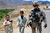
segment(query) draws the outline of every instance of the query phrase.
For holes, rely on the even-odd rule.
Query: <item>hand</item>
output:
[[[17,28],[19,27],[18,25]]]
[[[8,26],[8,24],[5,25]]]
[[[45,24],[44,27],[45,29],[47,26],[47,24]]]
[[[26,25],[29,27],[29,24]]]

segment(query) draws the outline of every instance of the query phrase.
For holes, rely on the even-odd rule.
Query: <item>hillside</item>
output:
[[[9,8],[7,9],[11,8],[9,9],[18,8],[16,7],[20,5],[24,2],[21,0],[0,0],[0,9],[5,9]]]
[[[23,4],[32,4],[33,2],[32,1],[28,1],[18,0],[0,0],[0,9],[8,9],[6,8],[11,9],[17,8],[17,6],[19,6]],[[40,3],[44,2],[48,4],[50,4],[50,2],[48,1],[37,1]]]

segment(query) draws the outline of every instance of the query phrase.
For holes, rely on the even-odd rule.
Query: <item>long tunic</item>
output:
[[[8,33],[12,33],[13,31],[12,22],[8,21],[5,20],[3,23],[5,32]],[[8,26],[5,25],[8,24]]]
[[[26,25],[27,27],[27,20],[25,16],[24,15],[22,20],[21,16],[19,16],[18,19],[17,24],[19,27],[19,31],[20,33],[24,33],[24,29]]]

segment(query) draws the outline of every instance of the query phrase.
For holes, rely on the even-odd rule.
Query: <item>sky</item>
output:
[[[50,0],[23,0],[26,1],[50,1]]]

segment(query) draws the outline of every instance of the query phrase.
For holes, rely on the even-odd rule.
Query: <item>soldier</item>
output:
[[[18,28],[19,26],[19,31],[20,33],[24,33],[24,31],[27,21],[26,16],[25,18],[23,8],[20,12],[20,16],[18,17],[17,26]]]
[[[5,33],[12,33],[13,32],[12,21],[11,19],[10,21],[10,17],[11,16],[7,15],[5,17],[4,23],[3,21],[4,29]]]
[[[36,3],[33,4],[34,9],[33,10],[32,9],[29,16],[29,23],[32,29],[32,33],[36,33],[36,28],[39,30],[40,33],[41,33],[41,21],[43,20],[41,18],[43,18],[41,17],[41,11],[40,8],[38,6],[40,6]],[[45,22],[45,27],[47,27],[47,23]],[[43,14],[42,14],[43,15]],[[45,21],[46,21],[46,20]]]

